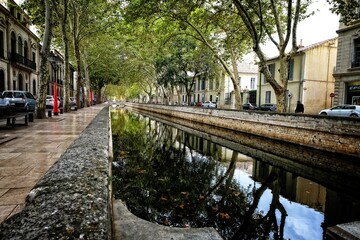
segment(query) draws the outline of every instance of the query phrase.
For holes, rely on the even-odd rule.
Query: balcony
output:
[[[8,59],[12,62],[19,64],[35,71],[36,69],[36,63],[28,59],[21,55],[16,53],[10,52],[8,55]]]

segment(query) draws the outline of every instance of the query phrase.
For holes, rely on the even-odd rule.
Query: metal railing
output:
[[[18,64],[24,65],[24,66],[34,70],[36,70],[36,63],[33,61],[32,61],[17,53],[11,52],[9,52],[8,55],[8,59],[12,62],[14,62]]]

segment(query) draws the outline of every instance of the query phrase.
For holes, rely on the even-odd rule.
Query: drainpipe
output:
[[[261,104],[261,90],[262,76],[261,72],[260,71],[259,78],[259,92],[258,90],[259,94],[259,99],[258,108]]]
[[[328,58],[327,67],[326,84],[326,89],[325,100],[325,104],[324,108],[327,108],[328,104],[328,95],[329,97],[328,88],[329,82],[330,62],[331,45],[329,42],[328,49]],[[332,107],[331,105],[330,107]]]
[[[300,70],[299,68],[300,74],[300,80],[298,94],[298,100],[302,102],[303,103],[304,103],[303,100],[303,90],[304,74],[304,70],[303,66],[305,66],[305,58],[306,54],[304,53],[302,53],[302,58],[300,62]]]

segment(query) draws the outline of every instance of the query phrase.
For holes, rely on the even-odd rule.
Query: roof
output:
[[[329,39],[306,46],[300,46],[297,51],[297,53],[305,52],[312,49],[316,48],[328,43],[331,45],[334,44],[338,37],[334,37],[334,38]],[[272,57],[267,60],[275,60],[279,58],[279,56],[275,56],[277,57]]]
[[[258,70],[258,65],[256,65],[252,63],[247,63],[243,62],[239,64],[238,65],[238,69],[239,73],[246,73],[253,74],[257,74]]]
[[[334,43],[337,39],[337,37],[329,39],[316,43],[315,43],[311,45],[305,47],[303,46],[298,49],[297,52],[300,52],[309,50],[323,45],[327,43],[334,44]]]

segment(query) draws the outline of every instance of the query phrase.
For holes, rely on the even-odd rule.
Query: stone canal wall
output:
[[[170,117],[184,119],[213,126],[256,135],[309,147],[316,149],[356,156],[360,156],[360,118],[354,118],[325,117],[314,115],[287,114],[255,111],[242,111],[214,109],[206,109],[195,107],[167,106],[162,105],[126,103],[127,105],[136,109],[152,113],[161,114]]]
[[[0,239],[98,239],[111,239],[111,216],[110,181],[110,169],[109,160],[111,153],[111,147],[109,147],[109,142],[111,145],[111,132],[109,124],[109,108],[107,107],[101,111],[83,132],[77,140],[73,143],[31,191],[27,198],[25,207],[22,211],[10,218],[0,225]]]

